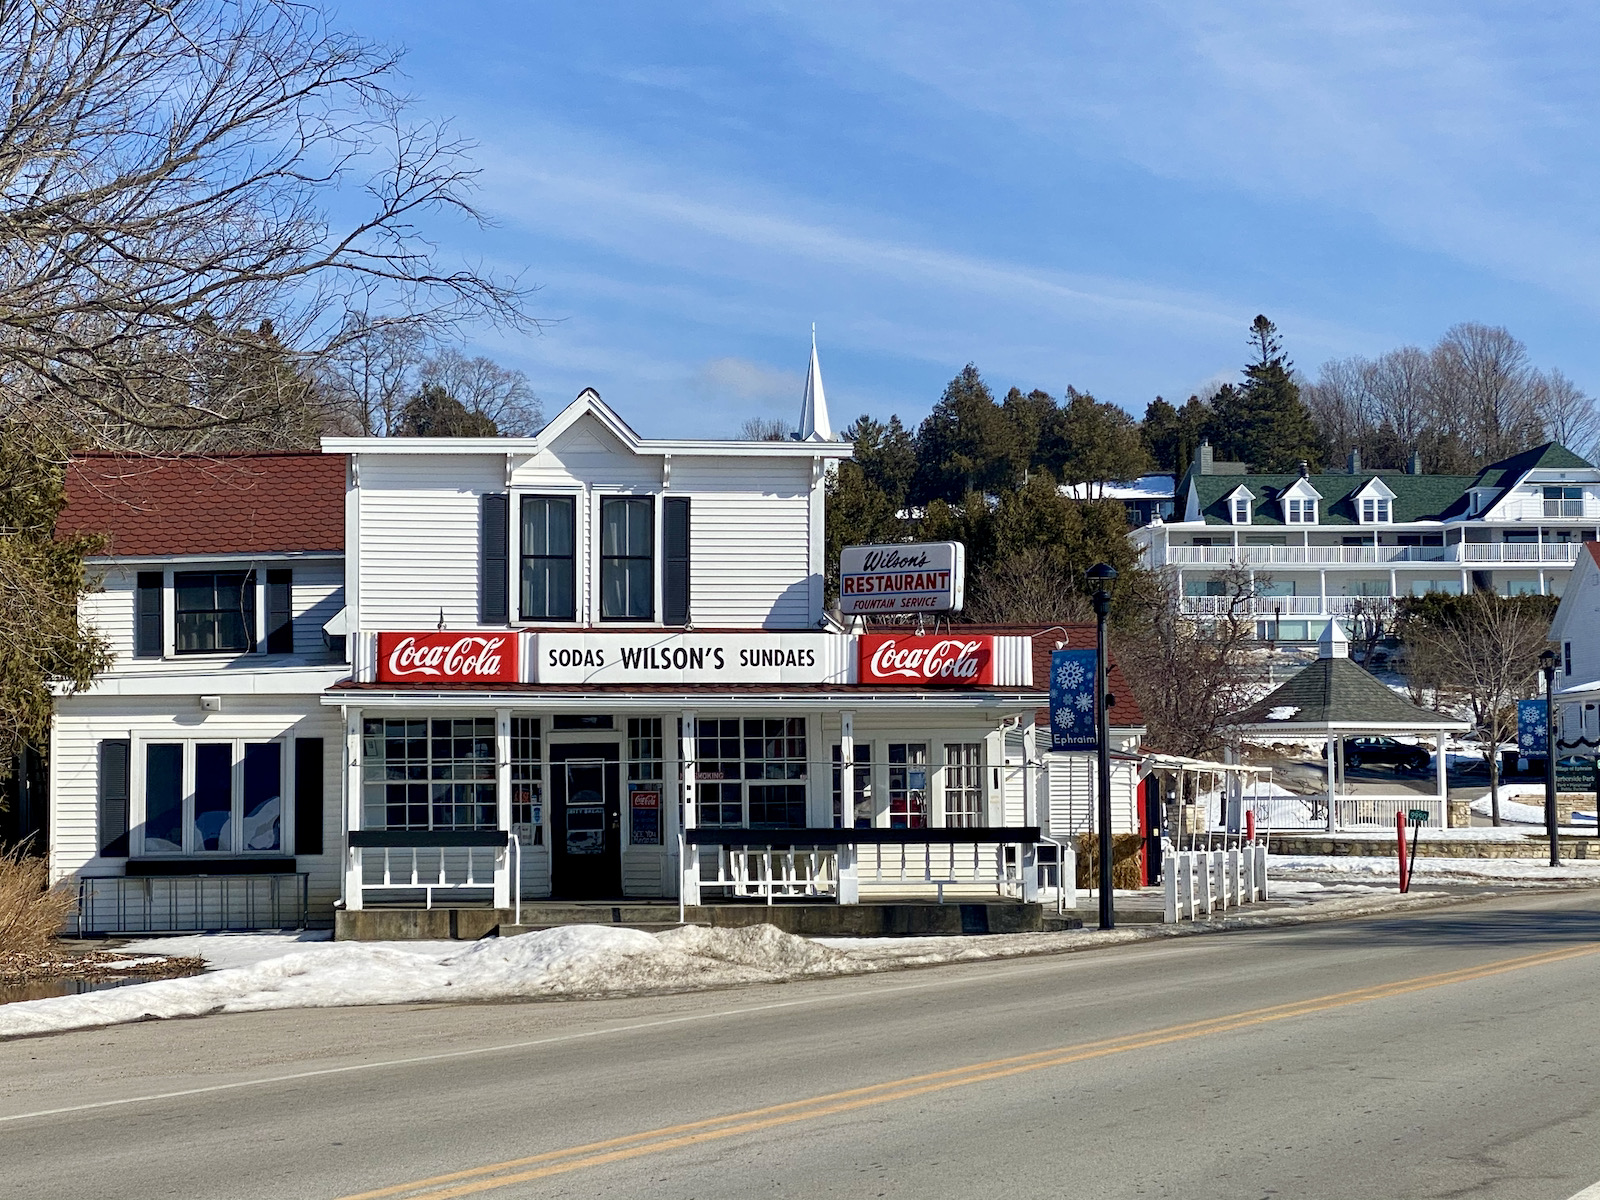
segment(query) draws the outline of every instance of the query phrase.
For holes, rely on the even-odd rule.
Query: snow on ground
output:
[[[1520,824],[1536,825],[1542,828],[1544,824],[1544,802],[1545,784],[1508,784],[1500,788],[1500,812],[1502,821]],[[1489,792],[1471,802],[1471,811],[1482,816],[1492,816],[1492,798]],[[1590,826],[1597,820],[1594,813],[1574,811],[1571,819],[1585,833],[1592,833]],[[1538,803],[1527,803],[1524,798],[1534,797]]]
[[[1491,882],[1515,885],[1577,884],[1600,885],[1600,861],[1565,862],[1557,868],[1535,859],[1418,857],[1415,864],[1414,880],[1418,883]],[[1275,888],[1284,873],[1311,877],[1351,877],[1398,880],[1398,862],[1392,857],[1369,855],[1322,856],[1275,855],[1270,859],[1270,873]]]

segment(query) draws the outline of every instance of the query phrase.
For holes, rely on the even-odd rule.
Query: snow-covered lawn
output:
[[[657,934],[606,926],[573,926],[475,942],[336,943],[319,934],[208,935],[147,939],[124,947],[126,953],[199,955],[216,969],[203,974],[69,996],[0,1005],[0,1039],[143,1020],[275,1009],[436,1002],[615,996],[709,989],[929,965],[1055,953],[1189,932],[1193,926],[1129,925],[1104,933],[1094,930],[1030,934],[902,938],[800,938],[765,925],[739,929],[680,928]],[[1340,910],[1387,901],[1395,889],[1363,880],[1343,879],[1334,881],[1283,880],[1270,905],[1235,909],[1229,924],[1267,923],[1292,913]]]
[[[1538,885],[1561,884],[1600,885],[1600,860],[1567,862],[1556,868],[1536,859],[1418,857],[1415,862],[1414,887],[1435,883],[1497,883],[1507,885]],[[1308,856],[1273,854],[1269,869],[1274,888],[1287,884],[1296,876],[1323,881],[1333,878],[1398,880],[1398,863],[1393,857],[1372,855]]]

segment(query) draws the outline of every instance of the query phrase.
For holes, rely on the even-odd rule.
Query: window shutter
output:
[[[99,832],[99,852],[102,857],[128,857],[129,851],[130,740],[124,739],[109,739],[99,742],[98,816]]]
[[[267,582],[267,654],[288,654],[294,651],[292,599],[292,569],[269,569],[266,576]]]
[[[320,856],[323,852],[324,796],[324,743],[322,738],[294,738],[295,854]]]
[[[663,620],[666,625],[683,625],[688,622],[690,613],[690,502],[688,498],[669,498],[665,501],[663,528],[664,569],[663,582]]]
[[[135,644],[134,657],[161,657],[164,651],[163,592],[163,572],[138,572],[136,595]]]
[[[480,592],[479,619],[482,624],[504,624],[509,622],[509,496],[504,493],[488,493],[480,497]]]

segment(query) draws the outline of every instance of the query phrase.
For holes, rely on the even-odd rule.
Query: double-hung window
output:
[[[572,496],[528,496],[521,498],[520,521],[521,532],[520,615],[524,621],[570,621],[576,619],[575,528],[576,501]]]
[[[1246,525],[1251,524],[1250,500],[1244,497],[1234,498],[1232,503],[1233,515],[1233,524]]]
[[[652,498],[608,497],[602,499],[600,508],[601,534],[600,578],[601,618],[612,620],[651,620],[654,615],[654,502]]]
[[[1367,497],[1362,499],[1362,524],[1388,523],[1390,519],[1390,503],[1387,498],[1375,497]]]
[[[1290,498],[1287,502],[1287,524],[1316,524],[1316,500],[1308,498]]]
[[[256,585],[254,571],[219,571],[215,572],[179,572],[174,575],[176,637],[176,652],[180,654],[234,652],[248,652],[254,648],[256,621]]]
[[[982,763],[983,743],[954,743],[945,745],[944,791],[945,825],[951,827],[976,827],[982,824]]]

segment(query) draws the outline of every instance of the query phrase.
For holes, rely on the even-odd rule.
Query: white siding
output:
[[[1097,769],[1094,756],[1087,754],[1053,752],[1046,755],[1049,798],[1045,834],[1060,841],[1090,831],[1094,826]],[[1138,775],[1136,765],[1126,760],[1113,760],[1111,773],[1112,830],[1118,834],[1138,831],[1137,794]]]
[[[328,920],[341,888],[340,856],[343,839],[340,800],[342,792],[342,733],[337,712],[322,708],[316,696],[228,697],[225,712],[202,714],[196,700],[170,697],[76,697],[60,702],[54,724],[50,811],[51,815],[50,860],[53,877],[121,874],[125,860],[98,857],[98,744],[102,739],[133,738],[135,757],[141,741],[245,737],[259,740],[283,735],[324,738],[323,854],[298,856],[298,870],[310,872],[311,914]],[[293,841],[292,759],[285,753],[285,830]],[[142,797],[130,800],[130,821],[142,810]],[[138,763],[134,763],[133,778],[139,778]]]
[[[694,494],[691,498],[691,609],[695,624],[708,627],[741,626],[776,628],[809,628],[819,620],[822,612],[813,610],[808,541],[809,507],[805,497],[781,497],[757,494]]]
[[[447,626],[476,626],[478,617],[479,495],[504,489],[504,459],[454,456],[429,461],[412,456],[387,459],[365,456],[360,459],[359,530],[359,625],[368,629],[433,628],[442,609]]]
[[[80,620],[84,626],[92,628],[108,640],[115,655],[114,669],[128,667],[133,655],[137,568],[113,566],[103,570],[101,591],[88,593],[79,599]]]

